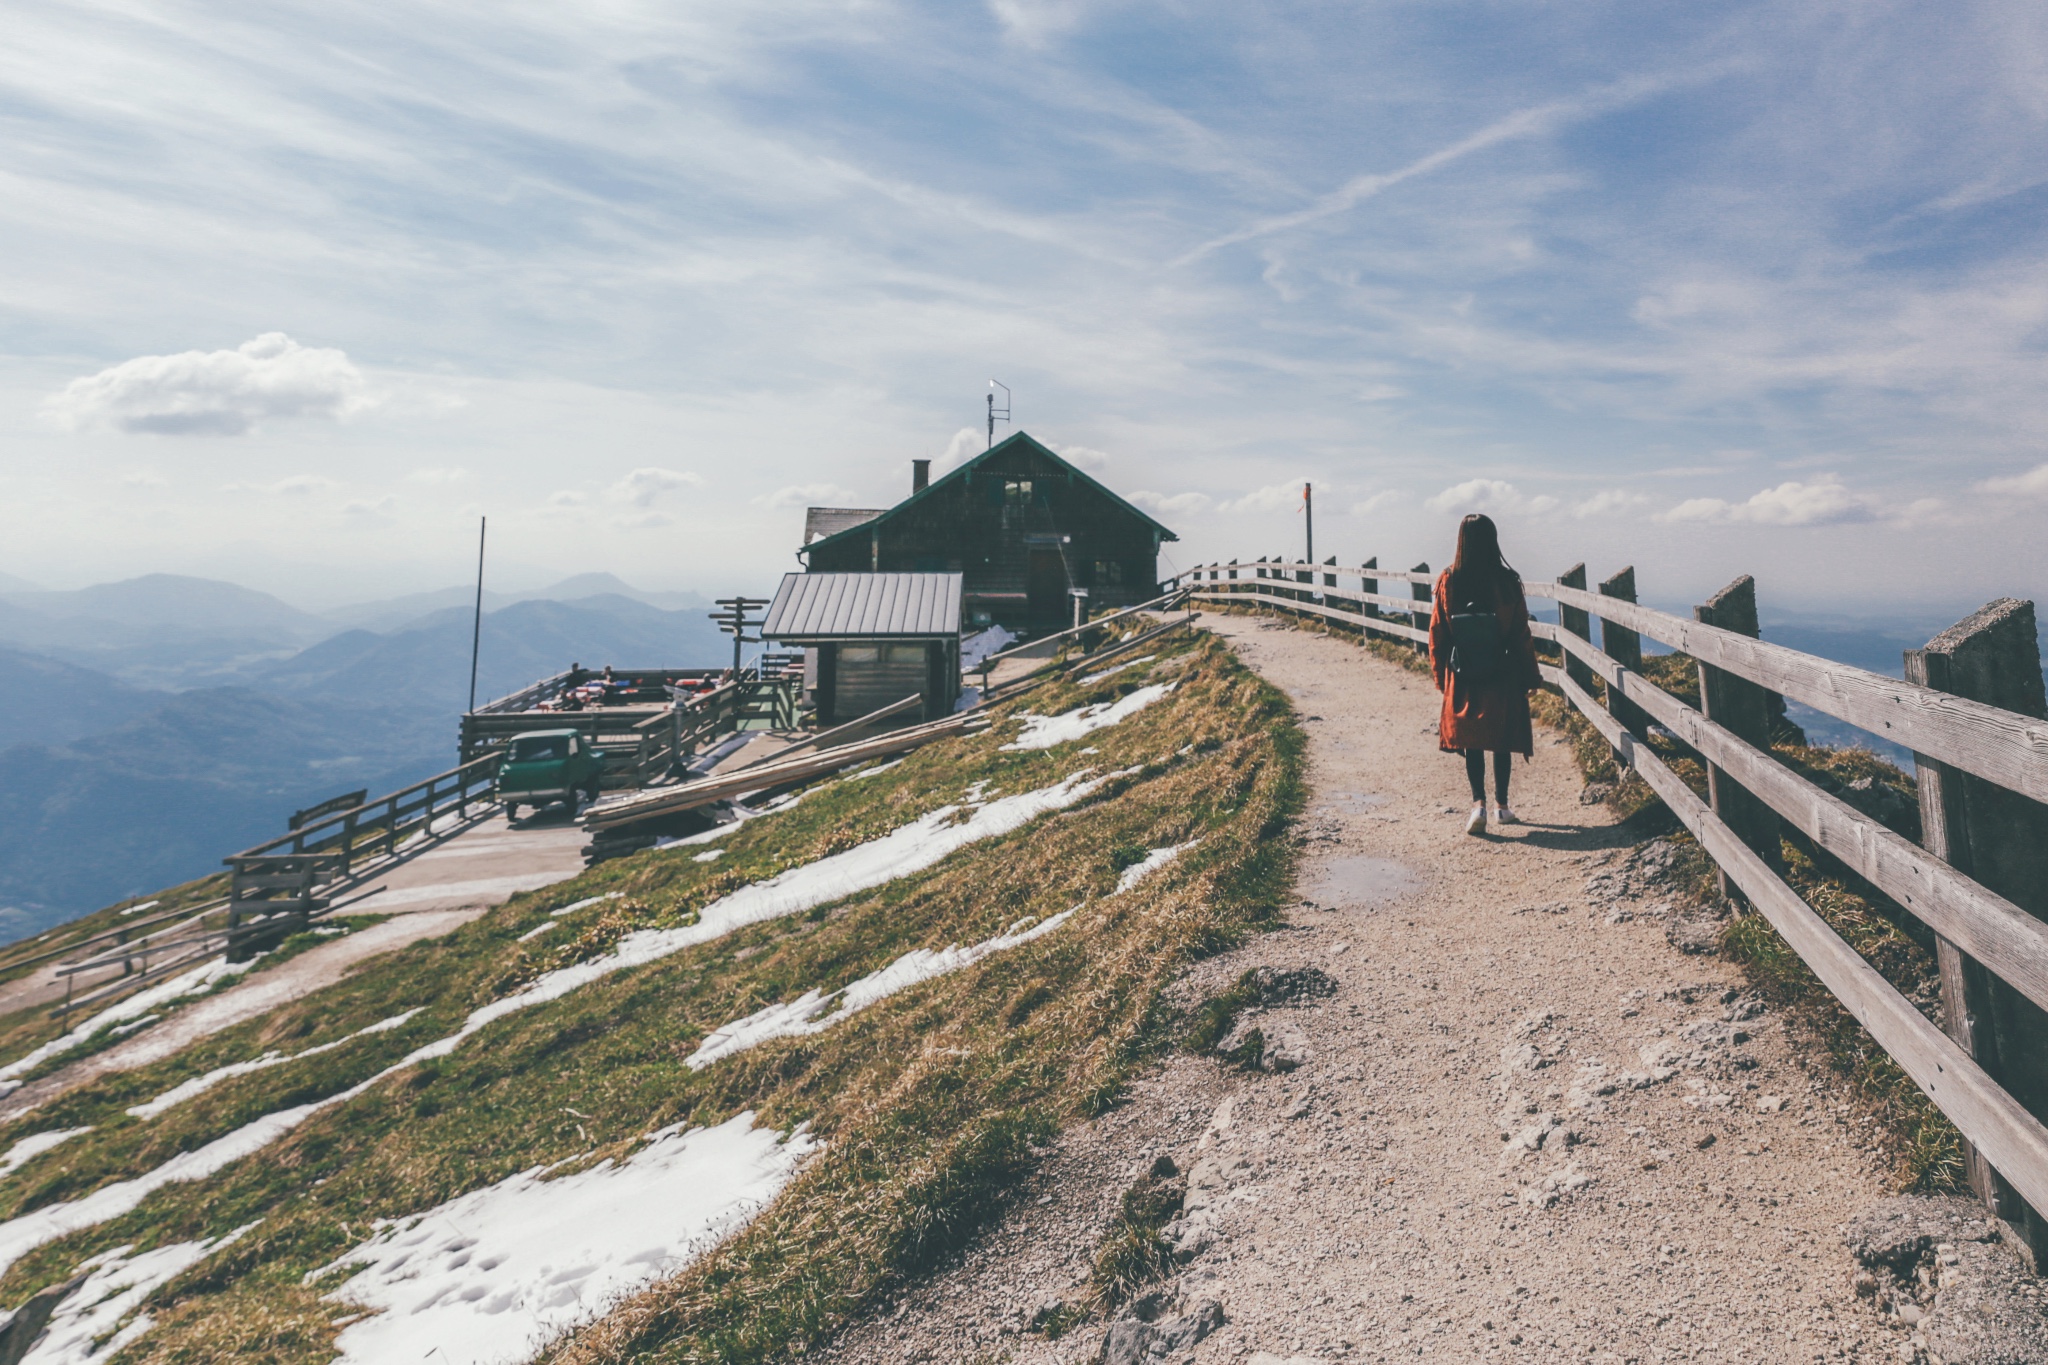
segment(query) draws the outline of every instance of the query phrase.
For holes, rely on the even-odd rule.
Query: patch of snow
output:
[[[691,861],[698,863],[709,863],[717,860],[727,851],[722,848],[715,848],[700,854],[692,855]]]
[[[605,901],[622,898],[623,893],[614,891],[587,898],[556,909],[550,912],[551,917],[559,918]]]
[[[747,886],[704,907],[696,925],[626,934],[607,955],[547,973],[517,992],[475,1009],[455,1033],[421,1046],[387,1068],[334,1095],[267,1114],[199,1148],[177,1155],[145,1174],[105,1186],[76,1200],[46,1206],[0,1224],[0,1275],[35,1247],[127,1214],[158,1188],[201,1180],[284,1137],[315,1114],[359,1096],[386,1077],[424,1061],[450,1055],[471,1035],[499,1018],[563,997],[587,984],[719,938],[739,928],[801,912],[924,870],[965,846],[1012,832],[1042,814],[1074,805],[1123,772],[1092,777],[1086,769],[1054,785],[994,801],[954,823],[962,808],[945,806],[882,837]]]
[[[528,941],[561,926],[562,921],[555,919],[550,919],[544,921],[516,938],[515,942],[523,943]]]
[[[270,1051],[253,1060],[225,1065],[188,1080],[145,1103],[128,1109],[126,1113],[139,1118],[150,1119],[209,1090],[223,1081],[334,1050],[355,1039],[393,1030],[402,1026],[421,1011],[416,1008],[366,1027],[339,1039],[292,1054]]]
[[[110,1037],[121,1037],[159,1021],[163,1016],[159,1014],[150,1014],[138,1019],[116,1026],[109,1030]]]
[[[1178,685],[1167,683],[1137,689],[1114,702],[1081,707],[1069,712],[1047,717],[1027,713],[1022,717],[1023,729],[1015,742],[1001,746],[1002,751],[1016,751],[1045,749],[1077,739],[1095,730],[1116,724],[1166,696]]]
[[[167,1003],[211,989],[216,983],[251,970],[257,962],[231,963],[218,957],[130,997],[96,1014],[68,1033],[40,1046],[0,1070],[0,1095],[18,1088],[22,1083],[13,1079],[46,1061],[83,1045],[105,1028],[146,1015]]]
[[[1107,668],[1080,678],[1082,684],[1094,683],[1130,668],[1152,661],[1158,657],[1156,654],[1149,654]]]
[[[967,711],[979,706],[982,700],[982,689],[978,686],[964,686],[952,709],[956,713]]]
[[[523,1365],[543,1342],[597,1318],[626,1295],[685,1266],[756,1216],[785,1186],[802,1160],[820,1145],[800,1128],[784,1141],[773,1130],[755,1129],[753,1113],[743,1113],[715,1128],[663,1128],[633,1155],[550,1180],[539,1166],[418,1215],[382,1223],[374,1236],[329,1268],[362,1267],[327,1298],[372,1310],[339,1333],[337,1365],[400,1365],[427,1359],[458,1365]]]
[[[905,761],[902,757],[889,762],[866,768],[840,779],[847,782],[864,779],[892,769]]]
[[[887,966],[827,995],[813,990],[786,1004],[772,1005],[712,1032],[685,1061],[695,1071],[776,1037],[816,1034],[863,1009],[911,986],[957,971],[989,956],[1020,946],[1056,929],[1078,911],[1078,906],[1033,924],[1021,920],[1000,935],[967,947],[951,946],[941,950],[918,949],[899,958]]]
[[[40,1132],[23,1138],[14,1143],[0,1159],[0,1179],[10,1175],[34,1157],[57,1146],[68,1139],[93,1131],[91,1125],[77,1128]]]
[[[150,909],[162,903],[158,900],[150,900],[124,909],[120,914],[124,917],[134,915]]]
[[[1118,894],[1129,890],[1174,860],[1182,853],[1196,846],[1201,840],[1195,839],[1179,845],[1168,846],[1150,850],[1146,858],[1124,869],[1112,894]]]
[[[121,1324],[151,1293],[213,1252],[234,1242],[257,1224],[251,1223],[216,1240],[201,1240],[167,1245],[130,1257],[132,1244],[97,1254],[79,1264],[78,1270],[88,1272],[84,1282],[59,1304],[43,1334],[22,1360],[22,1365],[82,1365],[110,1357],[147,1332],[153,1321],[145,1312]]]
[[[998,623],[964,638],[960,641],[960,665],[963,673],[977,670],[984,659],[1006,649],[1019,638]]]

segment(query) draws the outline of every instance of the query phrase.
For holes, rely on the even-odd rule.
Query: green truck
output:
[[[540,806],[557,801],[566,803],[572,816],[582,800],[594,800],[599,796],[604,765],[602,754],[592,748],[588,740],[574,729],[524,732],[512,740],[497,772],[495,792],[509,822],[522,805]]]

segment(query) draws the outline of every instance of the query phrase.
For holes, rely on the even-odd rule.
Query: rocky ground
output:
[[[1581,793],[1569,750],[1542,733],[1534,763],[1517,769],[1514,804],[1528,823],[1468,838],[1462,765],[1435,749],[1436,696],[1428,681],[1334,639],[1240,617],[1216,622],[1255,667],[1293,696],[1311,734],[1312,806],[1302,826],[1301,904],[1287,927],[1195,968],[1180,986],[1186,1004],[1220,993],[1250,968],[1267,968],[1218,1056],[1171,1058],[1135,1084],[1125,1105],[1062,1136],[1025,1194],[967,1257],[825,1352],[830,1361],[1212,1362],[1282,1365],[1359,1360],[1621,1361],[2048,1360],[2037,1282],[1967,1201],[1891,1200],[1871,1133],[1725,963],[1701,954],[1714,926],[1674,894],[1668,845],[1632,846]],[[1099,1248],[1136,1209],[1174,1250],[1175,1273],[1109,1313],[1083,1313]]]

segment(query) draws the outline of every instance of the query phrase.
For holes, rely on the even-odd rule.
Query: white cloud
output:
[[[389,520],[398,507],[398,501],[395,496],[388,495],[375,500],[362,500],[347,502],[341,509],[344,515],[369,520]]]
[[[615,498],[629,502],[635,507],[649,508],[664,494],[680,488],[702,486],[705,480],[693,472],[677,471],[660,467],[641,467],[633,470],[611,488],[610,493]]]
[[[1650,501],[1645,495],[1621,489],[1611,489],[1598,492],[1572,506],[1570,513],[1576,519],[1639,513]]]
[[[1837,477],[1829,475],[1810,483],[1791,481],[1763,490],[1739,504],[1712,497],[1688,499],[1662,514],[1659,519],[1671,522],[1742,522],[1782,526],[1807,526],[1876,521],[1881,511],[1875,500],[1849,490]],[[1929,510],[1918,503],[1914,506],[1922,511]]]
[[[1513,484],[1497,479],[1474,478],[1453,486],[1425,501],[1424,508],[1433,513],[1541,514],[1556,509],[1561,502],[1551,495],[1525,496]]]
[[[1349,510],[1352,516],[1369,516],[1382,511],[1402,501],[1404,495],[1394,490],[1384,490],[1353,503]]]
[[[257,336],[236,349],[139,357],[72,381],[42,404],[45,416],[66,431],[109,429],[130,433],[229,436],[244,435],[265,422],[301,419],[341,420],[373,405],[363,376],[340,349],[304,347],[280,331]]]
[[[2044,463],[2031,470],[2015,476],[1987,479],[1975,485],[1977,491],[1997,496],[2048,499],[2048,463]]]
[[[1292,479],[1260,488],[1218,505],[1218,511],[1226,513],[1269,512],[1299,509],[1302,505],[1305,479]]]
[[[852,491],[829,483],[808,483],[784,487],[758,501],[773,509],[818,506],[850,506],[859,496]]]
[[[983,452],[988,446],[987,436],[984,430],[972,428],[960,428],[954,433],[946,449],[936,462],[938,472],[945,472],[957,467]]]
[[[1197,515],[1207,510],[1213,502],[1207,495],[1193,491],[1170,495],[1147,490],[1137,490],[1124,495],[1132,504],[1163,515]]]
[[[462,482],[473,477],[469,470],[458,467],[424,468],[413,471],[408,477],[409,481],[434,486],[444,486]]]
[[[1109,458],[1105,453],[1080,445],[1050,446],[1062,458],[1078,468],[1093,475],[1101,474],[1109,465]]]
[[[549,496],[548,503],[551,507],[565,509],[583,506],[588,500],[587,495],[581,492],[572,490],[560,490]]]

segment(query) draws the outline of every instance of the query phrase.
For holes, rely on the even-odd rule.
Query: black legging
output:
[[[1484,800],[1485,751],[1478,749],[1467,749],[1463,751],[1473,801],[1477,803]],[[1503,808],[1508,804],[1511,763],[1511,751],[1500,750],[1493,753],[1493,766],[1496,801]]]

